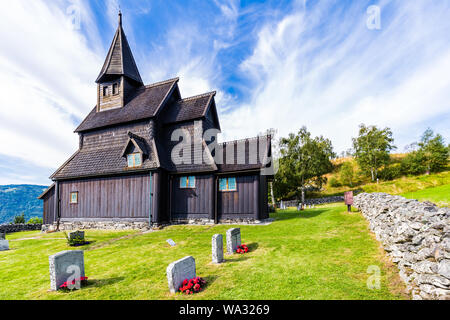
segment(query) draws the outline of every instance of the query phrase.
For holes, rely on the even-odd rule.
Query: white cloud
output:
[[[66,11],[69,4],[60,2],[50,5],[41,1],[24,1],[9,1],[8,8],[0,13],[0,29],[9,31],[2,33],[0,44],[0,116],[1,121],[0,136],[1,154],[16,157],[40,167],[52,168],[64,162],[78,147],[78,137],[73,132],[77,123],[81,119],[93,108],[95,100],[95,88],[94,81],[102,61],[95,51],[95,46],[89,46],[87,41],[71,22],[71,18]],[[88,9],[80,4],[81,23],[87,24],[91,18],[87,13]],[[41,183],[49,183],[46,179],[41,179]],[[27,175],[23,179],[30,179]],[[96,33],[92,32],[93,38]]]
[[[437,127],[447,138],[450,133],[443,123],[434,121],[437,115],[449,116],[450,110],[450,76],[448,31],[450,7],[443,3],[382,3],[382,31],[370,31],[365,26],[366,17],[364,8],[353,4],[344,14],[334,13],[323,3],[305,12],[300,8],[276,21],[270,21],[263,26],[257,36],[257,41],[252,54],[240,64],[242,73],[248,75],[250,100],[243,105],[236,105],[234,110],[221,117],[223,131],[227,139],[253,135],[272,127],[277,128],[279,135],[285,136],[305,125],[316,135],[322,134],[332,139],[336,149],[340,151],[350,147],[351,137],[356,135],[359,123],[374,124],[392,127],[398,145],[405,145],[420,134],[427,126]],[[407,136],[402,131],[409,131]]]

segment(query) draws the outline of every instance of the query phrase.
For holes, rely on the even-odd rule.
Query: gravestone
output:
[[[69,233],[69,240],[71,240],[71,241],[75,239],[78,239],[85,240],[85,232],[83,231],[74,231]]]
[[[228,230],[227,231],[226,235],[227,247],[227,252],[228,254],[232,254],[236,252],[238,246],[241,245],[241,237],[240,228],[232,228]]]
[[[9,241],[7,240],[0,240],[0,251],[4,251],[9,250]]]
[[[171,293],[176,293],[181,286],[183,281],[186,279],[191,279],[196,277],[196,270],[195,259],[191,256],[187,256],[183,258],[172,263],[168,266],[166,271],[169,289]]]
[[[6,238],[5,239],[6,235],[5,233],[0,233],[0,240],[5,240]]]
[[[84,262],[84,251],[78,250],[67,250],[58,253],[49,257],[50,280],[51,284],[51,290],[58,290],[63,283],[69,280],[70,276],[76,276],[72,278],[85,277]],[[79,270],[79,275],[77,274]]]
[[[217,264],[223,262],[223,236],[220,234],[214,234],[212,238],[212,262]]]
[[[174,246],[177,244],[171,239],[166,240],[166,241],[170,246]]]

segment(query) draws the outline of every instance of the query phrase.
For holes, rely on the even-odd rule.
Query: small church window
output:
[[[103,96],[107,96],[108,94],[108,86],[103,86]]]
[[[77,204],[78,202],[78,192],[71,192],[70,197],[70,203],[73,204]]]
[[[129,154],[127,157],[128,167],[138,167],[142,165],[142,155],[139,153],[132,153],[134,154]]]
[[[236,178],[234,177],[230,177],[228,178],[223,178],[219,179],[219,191],[236,191],[237,189],[236,182]]]
[[[180,188],[195,188],[195,176],[182,176],[184,177],[180,177]]]
[[[117,95],[119,92],[119,87],[118,83],[114,83],[113,86],[113,95]]]

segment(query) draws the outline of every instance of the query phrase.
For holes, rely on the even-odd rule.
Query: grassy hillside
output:
[[[345,191],[356,190],[362,190],[366,192],[384,192],[397,195],[407,195],[412,197],[414,192],[429,189],[423,193],[418,193],[416,197],[422,197],[421,200],[434,200],[445,205],[445,201],[449,202],[448,198],[445,200],[446,197],[450,197],[447,193],[441,191],[441,189],[432,190],[431,188],[448,185],[450,185],[450,168],[446,171],[428,175],[410,176],[406,176],[389,181],[378,180],[380,183],[372,182],[370,178],[358,174],[359,168],[356,162],[353,158],[341,158],[334,160],[335,168],[333,172],[327,175],[328,180],[328,184],[323,188],[322,192],[315,193],[311,196],[315,197],[335,195],[342,195]],[[339,171],[343,162],[350,162],[354,170],[355,176],[353,186],[335,186],[329,182],[333,179],[340,181],[341,179]],[[402,160],[405,154],[395,154],[391,156],[393,164]],[[437,192],[438,193],[433,199],[433,193]],[[444,186],[442,190],[447,190]]]
[[[12,250],[0,253],[0,299],[228,299],[402,299],[404,287],[398,276],[396,267],[391,264],[377,242],[369,231],[367,222],[358,212],[348,213],[343,205],[328,205],[298,213],[290,210],[279,211],[272,216],[277,220],[266,226],[241,226],[242,240],[249,245],[250,252],[244,255],[225,256],[226,262],[219,265],[211,265],[211,236],[217,233],[225,234],[229,225],[199,226],[185,225],[171,226],[159,231],[144,234],[134,231],[87,231],[86,238],[94,242],[83,248],[85,255],[86,274],[90,280],[90,284],[78,291],[66,293],[62,292],[49,292],[48,256],[63,250],[71,249],[60,232],[43,235],[36,232],[29,232],[7,235]],[[205,291],[192,296],[172,295],[168,293],[166,270],[168,264],[187,255],[195,256],[198,275],[205,278],[208,283]],[[381,271],[381,288],[372,290],[367,287],[368,266],[377,265]],[[178,244],[171,248],[165,241],[170,238]]]
[[[416,199],[421,201],[425,201],[425,200],[433,202],[441,206],[450,206],[450,184],[446,184],[441,186],[429,188],[414,192],[403,193],[402,196],[412,199]]]
[[[32,185],[4,185],[0,187],[0,224],[14,221],[13,220],[14,216],[24,213],[26,220],[32,217],[42,217],[43,207],[43,201],[36,198],[47,188],[46,186]]]

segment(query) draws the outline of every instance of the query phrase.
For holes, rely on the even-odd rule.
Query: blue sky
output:
[[[450,18],[450,1],[176,1],[132,0],[120,1],[124,28],[144,82],[151,83],[178,76],[181,93],[184,97],[214,90],[218,92],[216,97],[224,140],[254,136],[270,128],[276,128],[278,137],[296,131],[305,124],[314,135],[323,135],[331,139],[337,152],[348,149],[360,123],[392,127],[398,151],[402,151],[406,145],[418,139],[427,126],[440,133],[450,142]],[[100,70],[117,26],[118,1],[77,0],[16,0],[7,2],[7,10],[0,11],[0,28],[7,31],[0,36],[0,184],[19,183],[49,184],[48,176],[78,148],[78,136],[72,132],[96,103],[95,80]],[[374,5],[380,8],[380,29],[368,29],[368,7]]]

